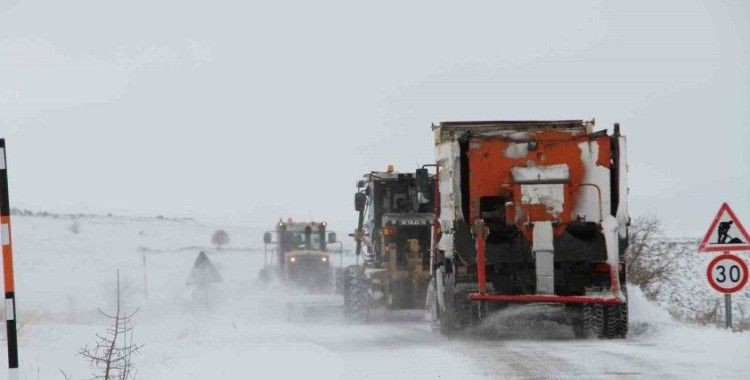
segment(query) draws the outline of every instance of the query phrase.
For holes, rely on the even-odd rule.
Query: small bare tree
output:
[[[647,215],[636,218],[629,229],[629,246],[625,253],[627,264],[626,270],[629,282],[639,286],[643,289],[645,295],[651,299],[656,298],[661,290],[661,284],[669,281],[675,269],[675,260],[682,255],[686,254],[686,247],[679,247],[667,242],[661,221],[655,215]]]
[[[215,231],[211,239],[212,244],[217,246],[217,249],[221,250],[221,246],[227,245],[230,241],[230,238],[228,233],[224,230],[219,229]]]
[[[133,354],[139,352],[143,346],[134,343],[133,338],[132,318],[140,309],[136,309],[133,313],[125,314],[121,311],[120,294],[120,278],[118,269],[117,274],[116,305],[114,314],[108,314],[99,309],[99,313],[110,321],[110,326],[103,335],[96,334],[97,342],[92,346],[85,346],[77,353],[88,360],[92,373],[93,379],[114,380],[126,380],[134,378],[134,368],[132,360]]]

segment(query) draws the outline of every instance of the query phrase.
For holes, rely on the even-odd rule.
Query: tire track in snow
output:
[[[507,379],[506,378],[540,379],[591,378],[595,379],[604,378],[679,378],[675,373],[658,361],[651,351],[634,342],[617,340],[607,341],[590,340],[586,341],[572,340],[567,341],[509,340],[467,340],[456,342],[464,355],[481,364],[489,378]]]
[[[525,345],[512,346],[518,342],[512,341],[466,341],[456,342],[465,356],[478,362],[485,369],[485,373],[488,377],[501,379],[516,378],[531,379],[540,378],[560,378],[562,374],[573,376],[577,374],[577,369],[564,360],[549,354],[548,350],[544,348]]]

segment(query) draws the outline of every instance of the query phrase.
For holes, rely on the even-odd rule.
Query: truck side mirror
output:
[[[366,195],[361,192],[357,192],[359,193],[355,193],[355,210],[359,212],[362,212],[365,208],[366,199]]]
[[[272,234],[269,232],[265,232],[263,236],[263,240],[264,244],[271,244],[272,242]]]
[[[421,168],[416,170],[415,177],[418,192],[422,194],[422,196],[428,199],[431,198],[431,194],[429,194],[429,174],[427,168]]]
[[[332,231],[328,233],[328,243],[331,244],[337,243],[337,236],[335,232]]]

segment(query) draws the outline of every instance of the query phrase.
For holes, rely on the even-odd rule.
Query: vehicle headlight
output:
[[[296,257],[292,257],[288,260],[293,263],[296,262]]]
[[[327,257],[323,257],[320,259],[324,262],[327,262],[328,260],[328,258]]]

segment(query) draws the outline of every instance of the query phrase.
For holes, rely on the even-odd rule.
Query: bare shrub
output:
[[[226,245],[230,242],[230,238],[228,233],[224,230],[219,229],[215,231],[211,239],[211,244],[215,245],[220,250],[222,246]]]
[[[675,270],[675,262],[680,255],[686,254],[686,247],[668,243],[660,220],[655,215],[647,215],[636,218],[629,229],[629,245],[625,253],[628,282],[640,286],[646,296],[651,299],[657,298],[661,290],[661,286],[669,281]]]
[[[80,349],[78,354],[88,360],[92,373],[93,379],[115,380],[126,380],[135,378],[135,370],[132,359],[133,355],[141,350],[143,346],[134,343],[133,336],[132,319],[139,309],[129,314],[123,313],[121,309],[120,297],[119,274],[119,269],[117,275],[117,286],[115,310],[113,314],[108,314],[99,309],[99,313],[110,321],[110,326],[105,333],[96,335],[96,343],[92,346],[86,346]]]
[[[74,219],[68,227],[68,229],[71,233],[76,234],[80,233],[80,222],[76,219]]]

